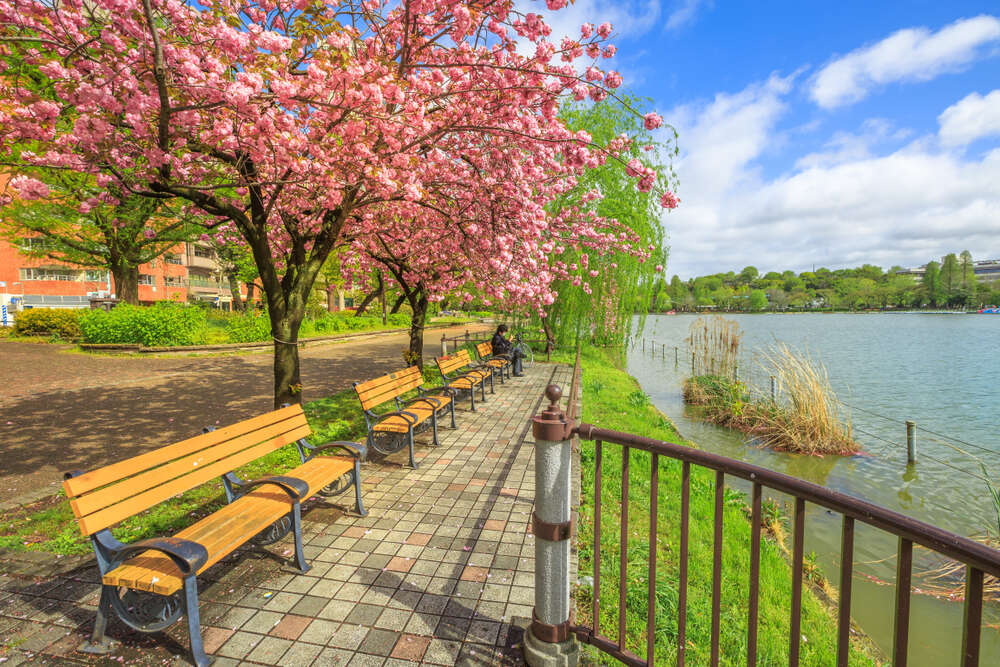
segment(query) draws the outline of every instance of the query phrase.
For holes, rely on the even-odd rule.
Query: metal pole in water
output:
[[[915,422],[907,420],[906,425],[907,455],[907,461],[908,465],[916,463],[915,455],[916,451],[915,430]]]
[[[692,377],[695,373],[695,356],[696,356],[694,351],[692,351],[691,356],[691,371]]]
[[[772,402],[776,402],[776,378],[773,374],[770,377],[770,388],[771,398]]]
[[[679,363],[679,350],[678,346],[675,346],[675,365],[676,367]]]

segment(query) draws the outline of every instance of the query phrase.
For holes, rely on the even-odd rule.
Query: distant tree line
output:
[[[977,308],[1000,303],[1000,280],[980,281],[975,277],[972,254],[966,250],[959,254],[950,253],[940,262],[928,262],[923,276],[904,273],[904,267],[894,266],[887,271],[878,266],[866,264],[856,268],[831,270],[826,268],[798,273],[788,270],[781,273],[774,271],[761,275],[755,266],[747,266],[737,273],[732,271],[683,280],[675,274],[669,282],[663,279],[655,285],[651,302],[651,312],[688,311],[710,308],[731,311],[800,310],[847,310],[903,308]]]

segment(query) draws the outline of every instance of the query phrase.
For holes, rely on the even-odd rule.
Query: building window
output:
[[[181,265],[182,261],[179,255],[169,253],[164,255],[164,261],[168,264]]]
[[[21,249],[26,250],[33,250],[37,251],[42,250],[50,250],[55,249],[56,243],[50,239],[42,237],[35,237],[31,238],[21,238]]]
[[[74,281],[79,280],[81,276],[81,272],[76,270],[66,269],[28,268],[22,268],[20,271],[20,279],[26,281]]]
[[[179,287],[184,285],[184,276],[164,276],[165,285],[170,286]]]
[[[155,276],[148,274],[140,274],[138,280],[138,285],[146,285],[150,286],[155,285]]]
[[[84,280],[90,282],[102,282],[106,280],[106,272],[101,270],[86,270]]]
[[[196,257],[210,259],[214,257],[214,253],[212,249],[201,246],[196,245],[194,248],[194,254]]]

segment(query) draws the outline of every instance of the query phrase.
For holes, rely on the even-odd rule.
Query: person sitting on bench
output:
[[[513,376],[520,377],[524,375],[522,371],[522,352],[511,344],[503,335],[508,331],[508,327],[504,324],[500,324],[497,329],[491,340],[492,351],[495,356],[502,356],[510,359],[513,366]]]

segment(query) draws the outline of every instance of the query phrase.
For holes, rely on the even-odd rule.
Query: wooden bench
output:
[[[500,378],[501,384],[504,384],[504,378],[505,372],[509,379],[512,367],[512,360],[502,355],[494,355],[491,341],[486,341],[476,345],[476,351],[480,362],[490,367],[497,368],[500,372]]]
[[[451,427],[456,429],[453,396],[453,391],[444,387],[429,389],[423,388],[423,376],[418,366],[411,366],[402,371],[392,373],[364,382],[354,384],[365,418],[368,430],[367,445],[384,454],[390,454],[402,448],[403,436],[408,444],[411,467],[416,468],[414,453],[414,434],[416,429],[429,421],[433,430],[433,444],[438,445],[438,414],[447,409],[451,414]],[[393,401],[397,410],[376,415],[373,409]],[[402,396],[414,390],[418,391],[418,396],[407,401],[400,400]]]
[[[311,432],[301,407],[296,404],[85,473],[78,471],[65,474],[64,489],[83,535],[90,536],[102,578],[101,595],[92,639],[80,649],[88,653],[107,654],[114,643],[104,636],[111,608],[130,627],[145,632],[160,632],[186,614],[193,658],[199,667],[210,663],[204,652],[199,620],[197,575],[249,541],[268,545],[294,530],[296,567],[303,572],[309,569],[303,553],[300,503],[315,494],[336,495],[354,485],[357,511],[365,515],[360,493],[360,463],[366,453],[364,445],[338,441],[314,448],[305,440]],[[130,544],[120,543],[109,529],[121,521],[202,484],[222,476],[228,504],[171,537],[149,539]],[[246,482],[233,474],[236,469],[294,442],[302,464],[284,474]],[[315,456],[319,451],[343,449],[349,456]]]
[[[489,379],[491,387],[491,393],[495,393],[492,368],[473,361],[468,350],[464,349],[449,355],[435,358],[445,386],[449,388],[470,392],[471,411],[476,411],[475,402],[475,389],[480,388],[482,401],[485,402],[485,381]],[[468,369],[464,374],[462,369]]]

